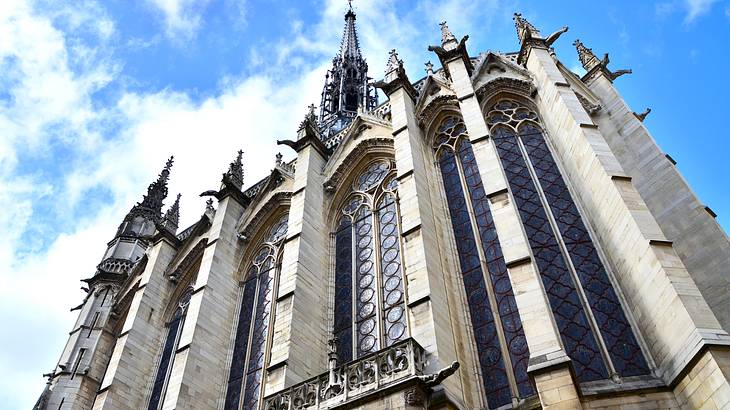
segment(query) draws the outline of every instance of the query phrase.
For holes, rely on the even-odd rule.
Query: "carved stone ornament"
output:
[[[417,387],[414,387],[404,391],[404,400],[406,405],[413,406],[419,406],[424,404],[424,399],[422,394]]]
[[[250,240],[273,210],[281,205],[288,206],[291,200],[292,192],[286,191],[280,191],[271,196],[263,206],[252,216],[246,220],[242,221],[242,224],[237,235],[239,239],[246,242]]]
[[[593,104],[585,97],[579,93],[575,93],[579,101],[583,107],[589,115],[593,115],[602,109],[601,104]]]
[[[531,82],[514,78],[500,77],[486,83],[477,89],[476,93],[480,101],[487,101],[496,95],[501,92],[509,92],[528,98],[534,97],[537,90],[535,86]]]
[[[519,13],[515,13],[513,18],[518,37],[521,47],[518,57],[518,64],[524,65],[532,48],[551,49],[553,43],[564,33],[568,31],[568,27],[565,26],[555,31],[546,38],[542,37],[540,31]]]
[[[325,190],[334,192],[341,183],[343,178],[348,174],[351,169],[353,164],[355,163],[366,154],[372,152],[374,148],[383,148],[388,151],[392,151],[394,148],[394,139],[385,137],[365,138],[351,151],[347,155],[340,163],[329,179],[325,181],[323,185]]]
[[[612,71],[607,67],[610,61],[608,53],[605,53],[603,59],[598,59],[591,49],[587,47],[578,39],[576,39],[573,44],[576,48],[581,63],[586,72],[582,79],[585,83],[593,78],[600,73],[604,74],[607,79],[612,82],[617,78],[623,75],[632,73],[632,69],[623,69]]]

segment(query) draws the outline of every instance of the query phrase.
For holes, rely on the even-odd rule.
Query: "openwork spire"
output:
[[[168,193],[168,189],[167,184],[174,159],[172,155],[167,161],[165,166],[159,175],[156,181],[149,185],[147,193],[143,198],[142,202],[138,204],[139,207],[146,208],[156,212],[156,216],[160,214],[164,200]]]
[[[321,98],[319,121],[320,134],[325,139],[346,127],[357,115],[359,111],[370,111],[377,106],[377,94],[370,83],[371,78],[367,76],[368,66],[361,53],[355,24],[356,16],[351,5],[345,15],[345,24],[340,51],[334,59],[332,69],[327,72]]]
[[[227,180],[234,185],[240,190],[242,190],[244,182],[244,171],[242,161],[242,157],[243,151],[238,149],[237,156],[234,161],[230,163],[228,171],[223,175]]]
[[[177,232],[179,222],[180,212],[180,200],[182,194],[178,193],[175,201],[168,209],[163,219],[163,224],[166,229],[173,233]]]

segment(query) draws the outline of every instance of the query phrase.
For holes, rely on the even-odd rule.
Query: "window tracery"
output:
[[[515,100],[501,100],[492,107],[486,119],[521,217],[566,351],[571,358],[579,381],[590,381],[607,378],[610,373],[623,377],[649,374],[648,366],[593,242],[548,147],[536,113]],[[596,335],[591,323],[593,319],[598,330]],[[605,346],[606,352],[602,352],[601,341]]]
[[[178,306],[174,313],[172,318],[168,325],[168,330],[153,385],[152,392],[148,406],[148,410],[157,410],[161,407],[167,387],[168,382],[174,359],[175,352],[178,347],[180,334],[184,323],[193,289],[189,289],[183,295],[178,302]]]
[[[242,287],[240,308],[224,408],[228,410],[247,409],[256,409],[261,396],[261,388],[266,359],[267,342],[272,320],[271,316],[275,283],[279,274],[281,250],[288,226],[288,214],[284,214],[272,225],[256,251],[248,268]]]
[[[390,162],[381,160],[372,163],[353,181],[352,190],[341,209],[340,222],[335,236],[335,292],[333,329],[339,361],[346,362],[391,345],[407,337],[407,324],[400,247],[399,221],[396,198],[397,182]]]
[[[463,120],[460,116],[450,115],[442,119],[437,130],[434,147],[441,172],[470,316],[484,388],[490,408],[497,408],[512,402],[512,397],[528,397],[536,394],[527,373],[529,353],[517,307],[486,195]]]

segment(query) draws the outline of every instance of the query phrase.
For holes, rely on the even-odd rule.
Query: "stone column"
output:
[[[274,335],[265,388],[265,396],[270,394],[327,370],[327,330],[326,325],[327,305],[327,282],[329,265],[329,229],[324,219],[324,194],[322,170],[326,160],[326,149],[320,139],[313,113],[306,118],[299,131],[297,141],[283,141],[298,153],[289,215],[287,237],[284,244],[282,265],[277,296]]]
[[[93,406],[94,410],[109,409],[126,409],[133,410],[144,408],[156,369],[157,358],[160,351],[165,328],[163,316],[170,290],[169,281],[163,273],[176,253],[175,246],[170,240],[163,236],[147,250],[148,261],[132,300],[121,332],[117,339],[105,374]]]
[[[240,273],[237,266],[239,246],[236,229],[244,209],[242,194],[233,187],[228,188],[224,186],[218,196],[218,206],[210,228],[207,246],[204,251],[176,351],[163,403],[162,409],[189,409],[216,408],[227,384],[229,369],[224,365],[228,363],[231,335],[235,328],[237,315],[236,306],[239,287]]]
[[[534,379],[543,407],[580,408],[580,403],[570,369],[570,360],[565,352],[536,266],[514,202],[509,192],[508,187],[495,146],[489,137],[488,128],[479,104],[470,76],[471,62],[460,53],[452,53],[451,59],[443,58],[442,63],[449,73],[474,153],[486,195],[489,199],[491,211],[512,286],[530,353],[528,371]]]
[[[432,171],[427,166],[434,160],[425,154],[431,152],[416,119],[414,98],[416,94],[401,64],[393,50],[385,80],[377,86],[383,88],[390,101],[398,184],[398,193],[401,218],[401,235],[403,239],[402,257],[404,262],[410,331],[411,335],[426,351],[429,356],[429,372],[437,371],[459,359],[456,349],[453,325],[449,304],[446,280],[448,273],[441,271],[443,267],[438,250],[438,230],[434,213],[430,190]],[[461,378],[456,376],[444,380],[445,394],[457,403],[465,400]]]
[[[583,206],[588,221],[599,234],[598,239],[612,267],[618,282],[628,303],[625,307],[632,311],[652,355],[659,368],[658,373],[666,383],[671,383],[702,347],[714,344],[728,345],[730,339],[715,317],[668,240],[606,142],[599,128],[593,123],[574,92],[561,73],[545,42],[533,35],[531,42],[524,41],[520,59],[535,77],[537,88],[537,106],[544,120],[548,140],[555,151],[556,160],[561,164],[564,176],[574,190],[575,199]]]

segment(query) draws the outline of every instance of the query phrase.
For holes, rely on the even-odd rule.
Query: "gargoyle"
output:
[[[644,120],[652,110],[650,109],[652,108],[646,108],[646,110],[645,111],[641,113],[637,113],[635,112],[633,113],[637,119],[641,122],[645,121]]]
[[[437,373],[426,375],[417,376],[419,381],[425,385],[425,387],[433,387],[439,384],[448,377],[455,373],[455,372],[460,366],[459,361],[454,361],[451,365],[441,370]]]
[[[562,34],[568,31],[568,28],[569,27],[565,26],[560,29],[554,32],[548,36],[545,40],[545,42],[547,46],[551,46]]]
[[[633,70],[629,69],[621,69],[610,73],[610,76],[612,81],[621,76],[625,74],[631,74]]]

